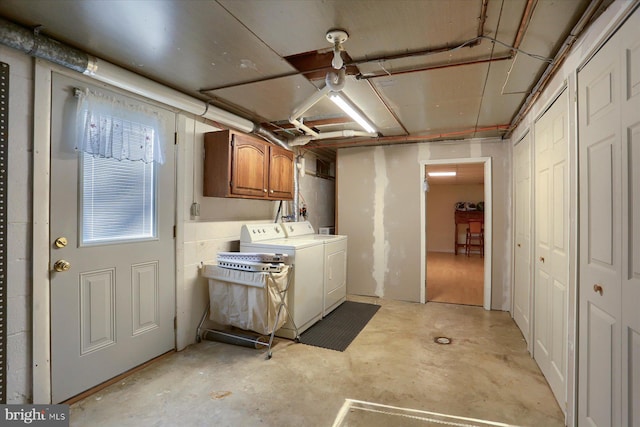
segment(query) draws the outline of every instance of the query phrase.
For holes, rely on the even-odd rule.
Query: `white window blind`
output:
[[[152,239],[157,237],[156,214],[156,163],[96,157],[86,153],[81,153],[82,188],[81,205],[81,232],[83,245]]]
[[[76,119],[77,133],[76,149],[80,152],[81,169],[81,228],[82,244],[87,245],[153,239],[157,237],[157,207],[156,168],[164,162],[160,115],[150,106],[125,97],[88,89],[76,89],[75,94],[78,99]]]

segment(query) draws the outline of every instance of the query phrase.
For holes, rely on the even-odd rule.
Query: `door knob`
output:
[[[594,292],[599,293],[602,297],[603,293],[603,289],[602,285],[598,284],[594,284],[593,288]]]
[[[62,248],[67,246],[68,242],[66,238],[64,237],[58,237],[54,242],[55,246],[58,248]]]
[[[519,243],[516,245],[519,247],[521,247],[521,244]]]
[[[58,272],[63,272],[67,271],[71,268],[71,264],[67,261],[62,259],[57,261],[54,264],[54,270]]]
[[[544,257],[540,257],[539,259],[543,264],[545,262],[545,258]]]

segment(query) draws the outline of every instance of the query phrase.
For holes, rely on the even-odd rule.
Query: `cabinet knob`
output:
[[[267,193],[267,189],[263,189],[263,192]]]
[[[270,190],[270,193],[274,193],[274,190]]]

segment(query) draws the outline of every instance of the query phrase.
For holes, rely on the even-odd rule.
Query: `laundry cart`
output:
[[[200,274],[208,279],[209,301],[198,327],[196,339],[200,341],[204,333],[211,333],[232,339],[267,347],[267,359],[272,358],[271,348],[275,332],[283,326],[288,317],[293,322],[287,308],[287,293],[290,283],[292,266],[281,264],[277,265],[239,260],[234,262],[222,262],[223,265],[230,265],[234,268],[211,264],[204,264]],[[216,324],[230,326],[268,336],[268,342],[227,331],[203,328],[207,317]],[[296,330],[296,340],[299,338]]]

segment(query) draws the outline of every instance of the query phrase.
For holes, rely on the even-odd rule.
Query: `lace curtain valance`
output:
[[[76,89],[75,94],[78,99],[77,120],[78,137],[76,143],[76,149],[97,157],[136,161],[164,163],[164,155],[160,133],[161,125],[158,113],[142,106],[133,104],[122,99],[86,89]]]

